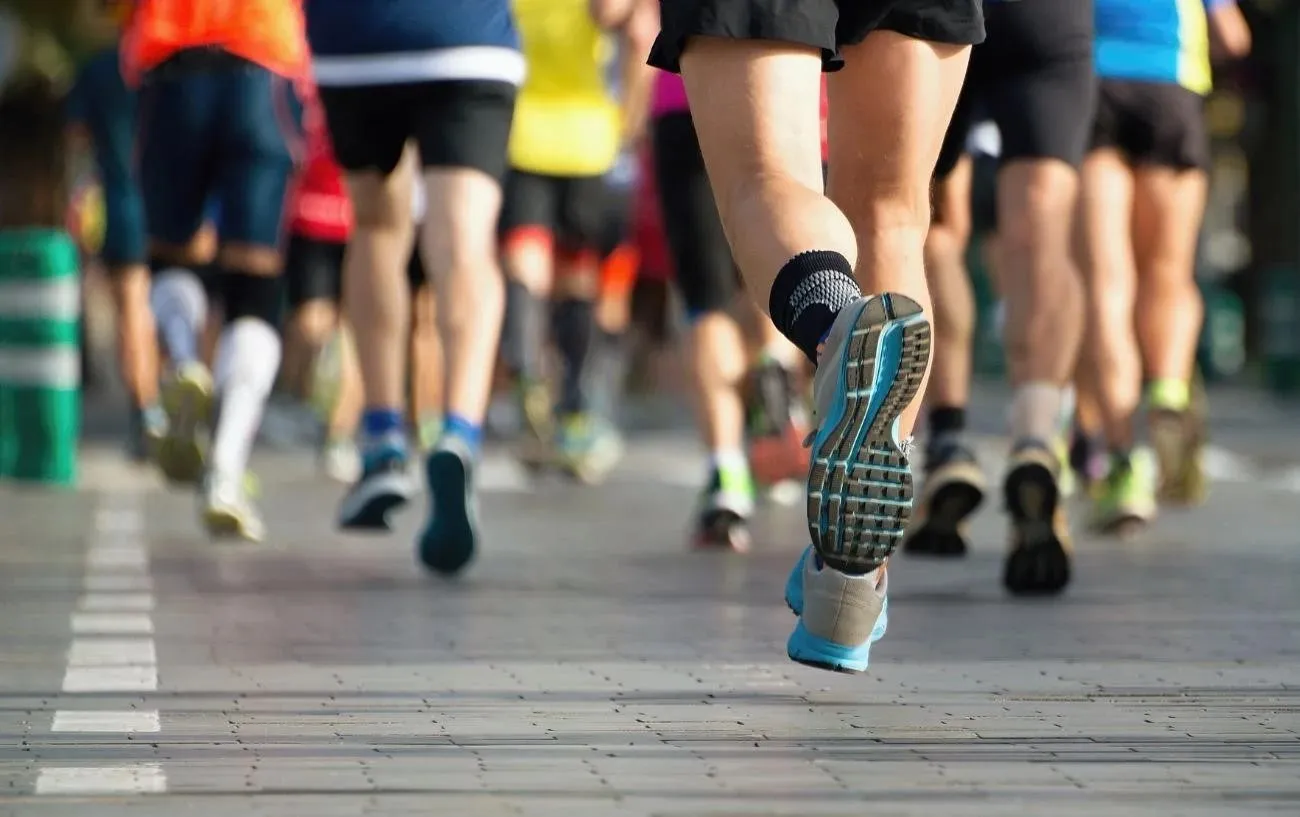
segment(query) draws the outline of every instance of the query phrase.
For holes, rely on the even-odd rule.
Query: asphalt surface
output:
[[[451,583],[422,575],[410,547],[424,508],[409,510],[392,537],[344,537],[330,526],[341,487],[324,482],[301,447],[264,448],[257,457],[272,537],[262,547],[215,545],[198,533],[192,496],[162,489],[151,474],[123,465],[110,447],[87,448],[81,490],[60,494],[0,488],[0,815],[566,815],[1085,815],[1089,816],[1300,814],[1300,481],[1288,483],[1289,414],[1253,419],[1239,437],[1221,413],[1219,441],[1257,439],[1268,457],[1227,447],[1208,507],[1169,515],[1131,543],[1079,537],[1075,582],[1062,598],[1030,602],[1008,598],[998,585],[1005,531],[994,504],[973,525],[974,553],[958,563],[899,558],[891,574],[891,625],[867,676],[845,677],[788,663],[783,644],[794,622],[779,600],[783,581],[803,544],[799,509],[767,506],[754,523],[755,552],[745,557],[687,551],[688,514],[703,467],[688,431],[660,429],[635,435],[626,462],[604,487],[584,488],[551,478],[534,484],[498,449],[483,468],[485,548],[467,576]],[[1002,442],[986,436],[982,460],[996,474]],[[981,421],[997,428],[995,398]]]

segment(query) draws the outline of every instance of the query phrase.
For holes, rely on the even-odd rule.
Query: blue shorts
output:
[[[219,242],[281,247],[286,200],[298,157],[302,155],[301,105],[289,80],[257,65],[217,50],[184,51],[147,74],[141,91],[138,138],[140,179],[150,237],[166,244],[186,245],[193,239],[214,205],[220,209]]]
[[[105,230],[103,246],[100,255],[104,263],[111,269],[142,264],[147,261],[147,234],[144,205],[139,189],[131,183],[106,184],[103,191],[105,214]]]

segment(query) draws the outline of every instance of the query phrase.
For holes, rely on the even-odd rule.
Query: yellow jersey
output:
[[[621,111],[608,83],[608,71],[613,55],[612,43],[590,17],[587,0],[514,0],[514,9],[528,72],[517,99],[509,147],[510,166],[530,173],[568,177],[604,176],[616,164],[621,144]]]

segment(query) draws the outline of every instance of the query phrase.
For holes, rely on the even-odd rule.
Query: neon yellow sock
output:
[[[1187,409],[1190,404],[1190,383],[1174,378],[1160,378],[1153,381],[1148,388],[1148,402],[1152,408],[1181,412]]]

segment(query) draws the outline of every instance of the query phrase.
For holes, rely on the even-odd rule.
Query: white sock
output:
[[[162,343],[171,361],[178,366],[198,360],[198,336],[205,325],[208,307],[206,293],[197,275],[188,269],[173,267],[160,272],[153,278],[150,295],[150,304]]]
[[[1036,381],[1023,384],[1016,388],[1011,407],[1010,418],[1011,431],[1014,442],[1029,439],[1050,445],[1058,436],[1058,425],[1063,403],[1063,388],[1047,381]]]
[[[219,399],[218,424],[214,434],[210,460],[215,473],[228,476],[242,476],[246,469],[267,399],[274,385],[281,358],[281,340],[275,329],[260,319],[245,317],[231,322],[225,327],[217,345],[214,375]]]
[[[748,469],[748,461],[744,452],[738,449],[725,449],[714,451],[710,457],[710,464],[712,468],[717,470],[738,469]]]
[[[1059,412],[1057,432],[1062,438],[1069,439],[1073,430],[1074,418],[1077,402],[1077,394],[1074,385],[1070,384],[1062,389],[1061,407]]]

